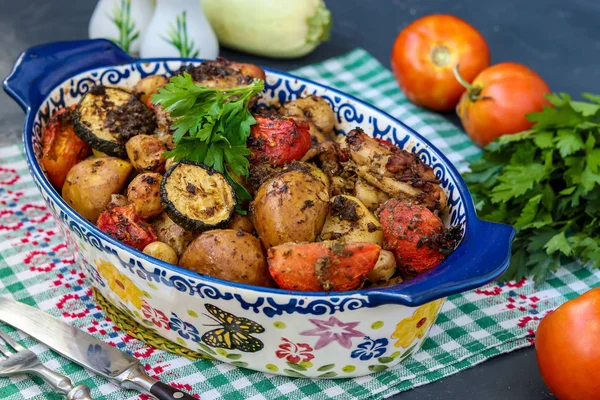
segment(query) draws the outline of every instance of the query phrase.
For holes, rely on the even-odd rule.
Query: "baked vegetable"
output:
[[[346,242],[369,242],[381,246],[383,241],[383,234],[381,225],[375,216],[355,197],[344,195],[340,195],[332,198],[330,202],[330,210],[320,235],[323,240],[342,240]]]
[[[165,211],[173,221],[185,229],[190,231],[199,232],[226,226],[235,211],[236,203],[236,196],[232,186],[222,174],[204,165],[186,160],[182,160],[171,167],[164,176],[161,185],[161,200]]]
[[[289,243],[270,248],[268,252],[269,271],[277,284],[283,289],[303,291],[344,291],[358,288],[365,280],[367,275],[374,267],[378,259],[381,247],[371,243],[346,243],[335,241],[295,244]]]
[[[181,256],[189,244],[198,235],[190,231],[184,229],[171,220],[167,214],[163,212],[151,222],[157,234],[158,240],[165,243],[175,250],[177,255]]]
[[[152,94],[158,93],[158,88],[162,87],[169,81],[164,76],[155,74],[147,76],[139,80],[134,88],[134,93],[140,96],[141,102],[147,105],[153,105],[149,100]]]
[[[240,214],[235,213],[227,227],[227,229],[240,230],[252,234],[254,233],[254,227],[251,219],[246,216],[238,215]]]
[[[273,117],[272,118],[254,115],[257,124],[251,125],[251,134],[248,140],[248,146],[252,152],[250,159],[253,163],[268,163],[274,166],[278,167],[290,162],[301,159],[309,149],[311,144],[311,138],[307,124],[297,122],[293,119],[289,119]]]
[[[152,134],[156,126],[155,114],[134,95],[120,88],[100,86],[93,86],[83,97],[76,108],[74,116],[74,128],[76,135],[93,148],[112,156],[121,157],[126,157],[125,144],[131,137],[140,134]]]
[[[108,208],[102,212],[98,218],[97,224],[98,228],[123,243],[142,251],[147,245],[157,240],[157,236],[152,226],[137,215],[135,213],[133,205],[114,207]]]
[[[328,39],[331,27],[331,15],[323,0],[286,0],[283,8],[280,0],[260,0],[251,2],[244,0],[203,0],[202,5],[205,13],[218,38],[220,45],[258,55],[279,58],[294,58],[303,56],[311,52],[323,41]]]
[[[445,230],[443,223],[437,216],[424,206],[409,200],[390,199],[382,207],[380,214],[380,219],[383,229],[384,239],[383,248],[394,253],[398,269],[405,277],[415,276],[434,268],[443,261],[446,256],[453,250],[457,239],[457,232],[453,230]]]
[[[284,172],[265,182],[259,189],[250,207],[250,212],[257,234],[266,248],[289,242],[313,242],[322,229],[328,212],[329,204],[328,188],[325,177],[322,172],[311,166],[305,164],[299,166],[302,170]]]
[[[159,241],[155,241],[147,245],[143,250],[144,253],[151,256],[172,264],[177,265],[178,261],[178,256],[174,249],[165,243]]]
[[[61,108],[49,121],[42,135],[42,156],[40,161],[45,171],[50,182],[58,189],[62,189],[64,182],[69,171],[74,165],[89,155],[90,151],[90,147],[75,135],[72,123],[72,110],[69,108]]]
[[[260,286],[273,286],[270,277],[260,241],[255,237],[242,231],[226,229],[224,230],[213,230],[202,233],[188,247],[181,257],[179,264],[182,267],[196,272],[230,281]]]
[[[328,101],[321,97],[314,95],[311,96],[303,97],[285,103],[277,110],[283,115],[298,118],[302,121],[306,120],[312,122],[319,131],[322,134],[327,137],[332,133],[335,123],[335,115]]]
[[[125,185],[132,170],[132,166],[129,162],[113,157],[103,157],[101,158],[89,158],[82,161],[75,165],[68,173],[62,190],[62,196],[69,205],[83,217],[92,222],[95,223],[99,215],[107,205],[111,199],[111,195],[119,193]]]
[[[367,278],[370,281],[376,283],[386,282],[390,280],[396,271],[396,263],[394,255],[392,252],[385,250],[381,250],[379,257],[374,267],[368,275]]]
[[[163,172],[166,160],[164,154],[167,150],[164,144],[155,136],[141,134],[135,136],[128,140],[125,146],[127,155],[133,167],[139,171]]]
[[[160,194],[160,186],[162,179],[162,175],[155,173],[142,173],[135,177],[128,186],[127,191],[127,199],[132,204],[137,215],[145,219],[153,217],[162,213],[162,208]]]

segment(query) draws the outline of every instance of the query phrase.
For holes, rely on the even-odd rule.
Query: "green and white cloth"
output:
[[[68,250],[61,234],[45,206],[30,176],[20,146],[0,148],[0,296],[10,297],[50,313],[141,359],[148,373],[204,399],[324,399],[328,398],[351,399],[380,398],[437,380],[479,363],[493,356],[531,345],[538,322],[547,312],[593,287],[600,286],[600,272],[586,269],[561,269],[536,290],[529,279],[500,285],[494,284],[449,298],[421,351],[396,368],[360,378],[340,380],[311,380],[268,375],[208,360],[191,361],[150,347],[118,330],[106,317],[95,302],[89,286]],[[442,117],[412,105],[400,91],[391,73],[362,49],[294,72],[299,75],[334,87],[360,98],[386,111],[418,131],[448,156],[457,167],[464,168],[468,159],[479,156],[479,151],[463,132]],[[124,390],[102,378],[94,375],[50,351],[45,346],[1,323],[0,327],[37,353],[47,367],[69,376],[76,384],[87,384],[91,389],[93,398],[110,400],[140,398],[137,393]],[[8,400],[27,399],[58,399],[42,381],[23,376],[0,379],[0,398]]]

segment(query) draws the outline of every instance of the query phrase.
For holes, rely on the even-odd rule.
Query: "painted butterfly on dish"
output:
[[[263,333],[265,330],[263,326],[246,318],[241,317],[237,317],[232,314],[222,310],[215,306],[210,304],[205,304],[205,307],[210,314],[208,317],[222,326],[206,333],[202,337],[202,341],[208,345],[213,347],[231,349],[237,349],[244,352],[256,352],[261,350],[264,346],[263,342],[249,334]]]

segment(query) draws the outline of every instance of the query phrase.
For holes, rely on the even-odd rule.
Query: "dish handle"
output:
[[[16,61],[12,71],[3,83],[4,90],[26,111],[37,108],[51,90],[64,81],[79,73],[90,69],[131,62],[135,60],[114,43],[104,39],[68,41],[50,43],[32,47],[21,54]]]
[[[472,223],[468,224],[465,238],[459,246],[440,266],[429,272],[394,286],[368,291],[369,305],[400,304],[413,307],[421,305],[437,299],[479,287],[494,280],[504,273],[509,265],[511,253],[511,244],[515,234],[515,230],[512,226],[484,221],[476,218]]]

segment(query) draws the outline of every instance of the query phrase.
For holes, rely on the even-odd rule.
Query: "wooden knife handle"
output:
[[[162,382],[157,382],[150,388],[150,393],[160,400],[197,400],[196,398],[180,390],[173,387]]]

